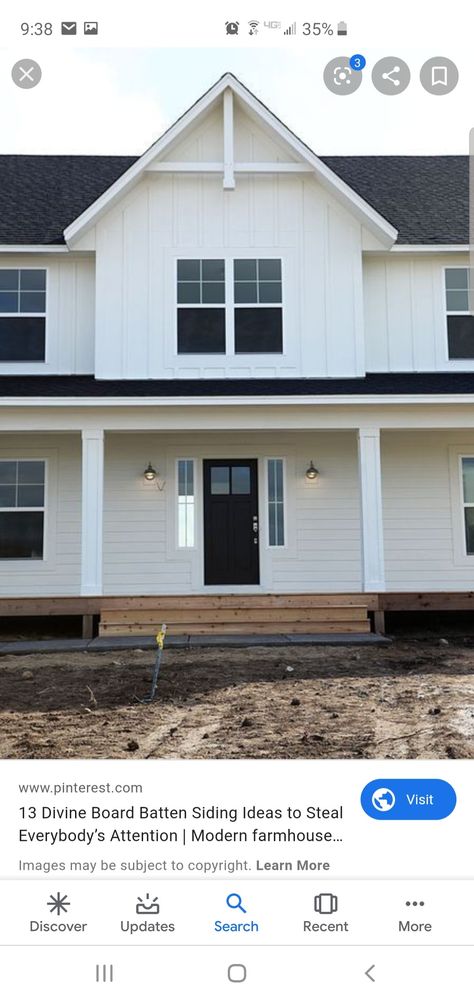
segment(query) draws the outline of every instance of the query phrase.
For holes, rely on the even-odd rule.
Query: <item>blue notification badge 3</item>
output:
[[[361,806],[369,817],[379,820],[437,820],[444,819],[452,813],[457,803],[455,790],[448,782],[438,779],[381,779],[373,781],[366,785],[361,794]]]

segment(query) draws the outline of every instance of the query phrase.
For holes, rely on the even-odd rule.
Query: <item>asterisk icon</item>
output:
[[[67,909],[70,905],[70,902],[67,901],[67,895],[62,896],[59,892],[55,896],[51,895],[49,900],[47,904],[50,909],[51,913],[55,913],[59,916],[62,912],[67,913]]]

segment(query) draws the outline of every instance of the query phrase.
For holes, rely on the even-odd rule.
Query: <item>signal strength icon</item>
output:
[[[252,35],[256,35],[258,32],[259,21],[253,20],[248,22],[249,24],[250,29],[249,34]]]
[[[296,22],[293,22],[288,28],[284,30],[284,35],[296,35],[297,25],[296,27]]]

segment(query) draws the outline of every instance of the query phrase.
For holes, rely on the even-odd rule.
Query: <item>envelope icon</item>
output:
[[[67,21],[62,21],[61,24],[61,32],[64,36],[66,34],[69,35],[77,35],[77,22]]]

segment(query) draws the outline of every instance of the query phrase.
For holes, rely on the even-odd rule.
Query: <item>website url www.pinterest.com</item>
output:
[[[18,784],[18,791],[23,794],[50,794],[54,795],[71,794],[105,794],[109,793],[124,794],[139,794],[143,792],[143,786],[140,784],[112,784],[107,782],[100,784],[78,783],[36,784]]]

